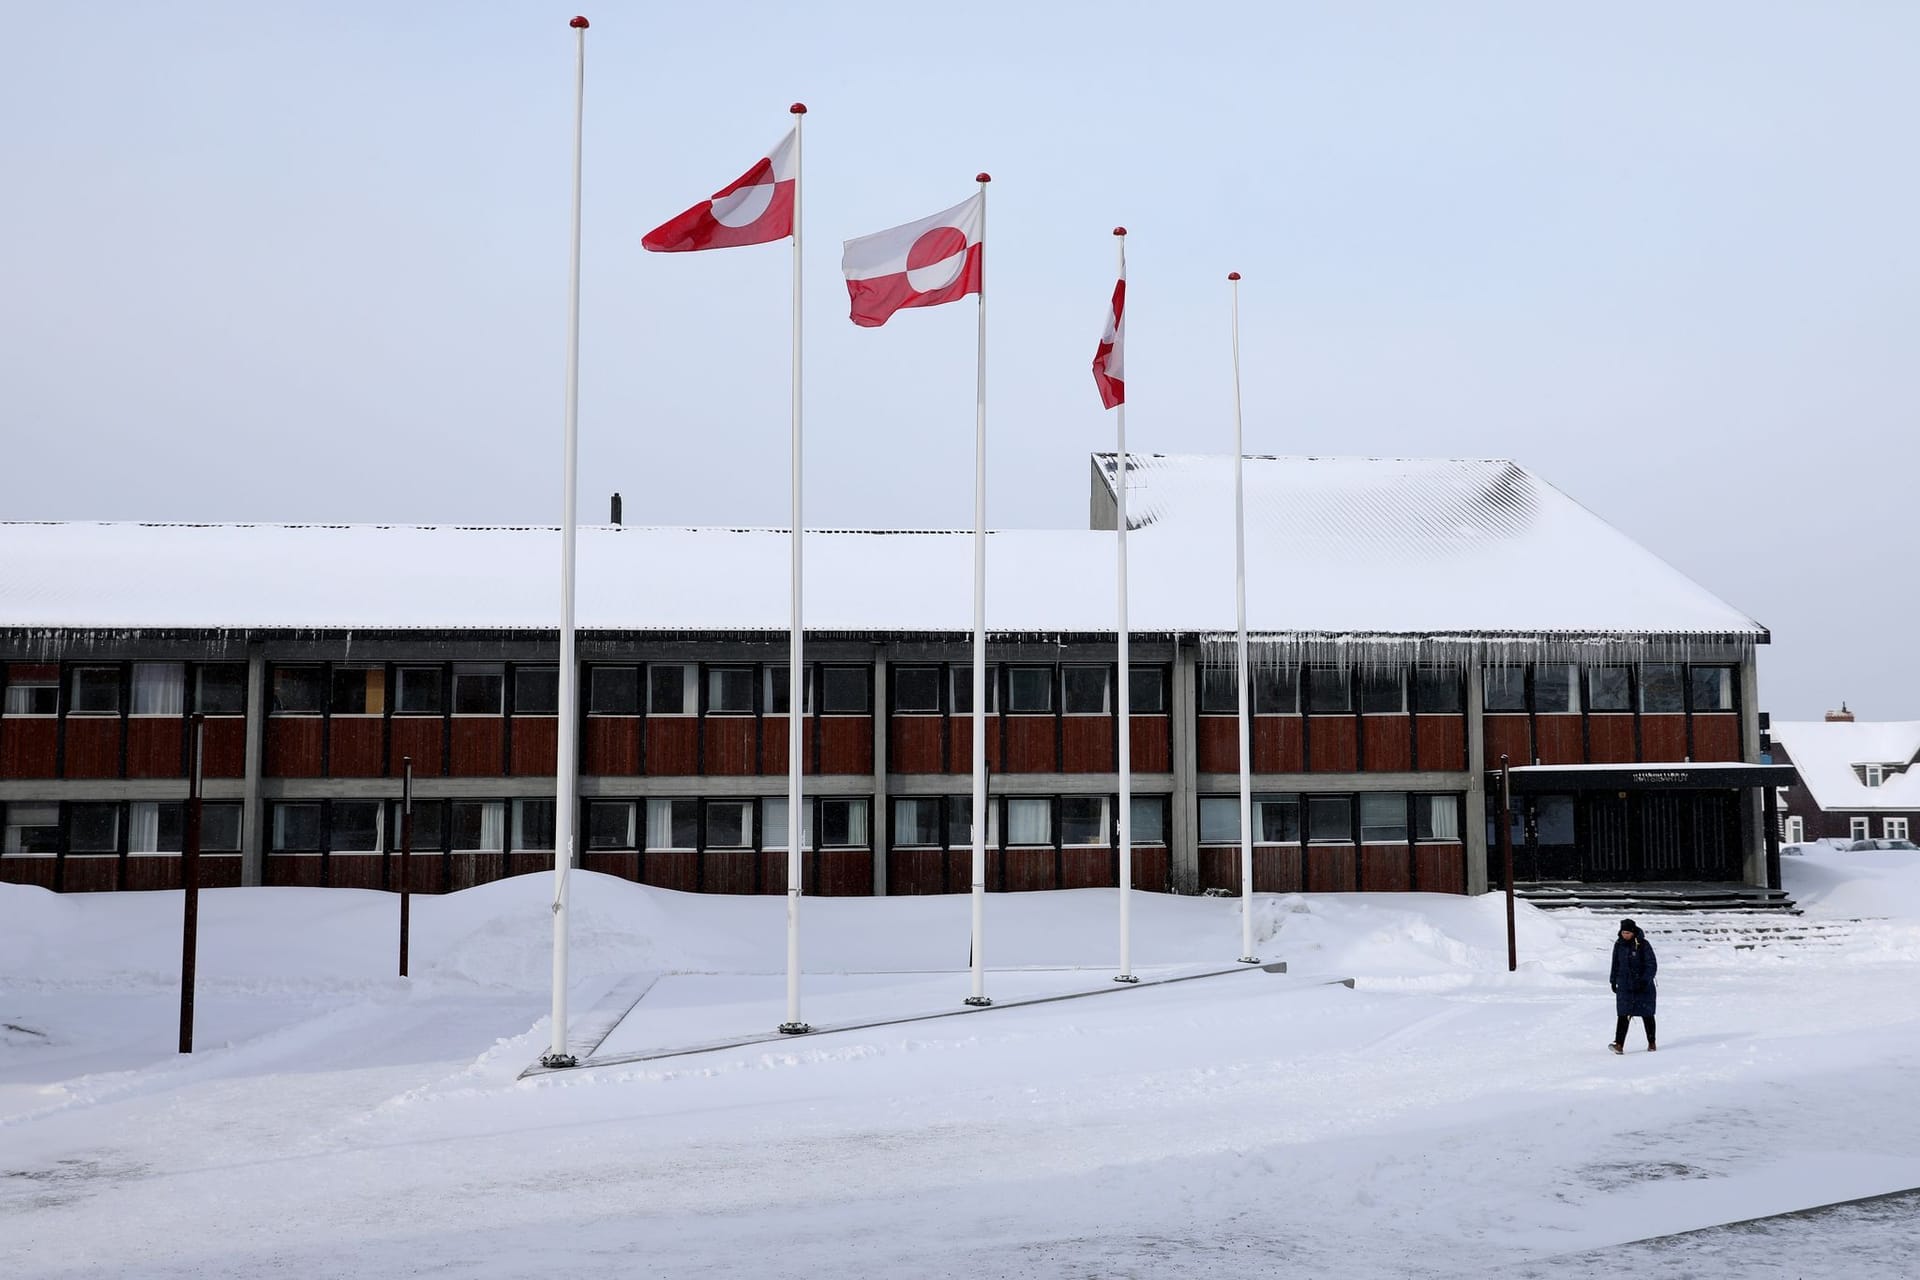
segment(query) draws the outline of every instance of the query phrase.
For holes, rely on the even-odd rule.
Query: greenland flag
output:
[[[882,326],[897,310],[948,303],[982,290],[984,197],[978,194],[958,206],[921,220],[844,243],[843,264],[851,299],[851,318],[858,327]]]
[[[643,248],[657,252],[685,252],[768,243],[793,234],[796,176],[794,161],[796,131],[790,131],[771,152],[730,185],[652,231],[643,238]]]
[[[1125,402],[1123,357],[1125,280],[1123,275],[1116,284],[1105,329],[1092,362],[1092,372],[1105,409],[1111,409]]]

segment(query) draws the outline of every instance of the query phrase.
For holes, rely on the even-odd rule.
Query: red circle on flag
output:
[[[921,235],[909,249],[906,262],[910,285],[920,292],[929,292],[947,286],[959,277],[964,267],[968,243],[964,232],[952,226],[941,226],[929,230]]]

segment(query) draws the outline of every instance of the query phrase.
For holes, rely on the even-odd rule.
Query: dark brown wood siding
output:
[[[244,776],[246,767],[246,722],[244,717],[235,716],[209,717],[204,720],[203,751],[203,776],[213,778],[239,778]]]
[[[319,716],[273,716],[266,723],[264,773],[268,777],[318,777],[322,774],[324,722]]]
[[[1237,718],[1231,716],[1204,715],[1196,717],[1196,754],[1198,771],[1204,773],[1235,773],[1239,767]]]
[[[1407,772],[1413,768],[1413,734],[1411,716],[1367,715],[1362,720],[1364,768],[1371,772]]]
[[[756,865],[759,855],[751,851],[709,851],[702,854],[702,892],[736,895],[753,894],[756,890]]]
[[[623,880],[632,881],[637,880],[640,854],[633,851],[589,851],[581,855],[581,866],[588,871],[613,876]]]
[[[699,720],[690,716],[648,717],[644,724],[645,746],[644,756],[646,773],[650,776],[693,776],[699,772]]]
[[[888,854],[886,868],[888,894],[898,896],[946,893],[943,850],[937,849],[892,849]]]
[[[335,716],[330,719],[327,759],[328,775],[334,777],[377,777],[383,774],[385,743],[385,727],[382,718],[375,716]]]
[[[634,776],[640,772],[639,718],[622,716],[592,716],[586,718],[583,758],[583,773],[596,776]]]
[[[1541,764],[1577,764],[1585,762],[1585,750],[1583,738],[1583,717],[1577,714],[1544,714],[1537,717],[1535,723],[1536,742],[1535,755]]]
[[[557,718],[549,716],[522,716],[513,717],[511,725],[511,774],[517,777],[534,777],[553,776],[557,769]],[[592,773],[599,772],[587,767],[583,772]]]
[[[1685,714],[1658,714],[1641,716],[1641,760],[1652,762],[1675,762],[1683,760],[1688,752]]]
[[[972,770],[972,717],[968,715],[951,717],[949,724],[951,743],[948,772],[955,774],[970,774]],[[1002,771],[998,715],[986,715],[984,719],[986,743],[986,761],[989,772],[997,773]]]
[[[758,722],[753,716],[709,716],[704,720],[702,738],[704,773],[708,776],[747,776],[756,773],[758,748]]]
[[[500,777],[505,773],[506,723],[504,717],[486,716],[457,716],[452,718],[450,735],[451,749],[449,775],[457,777]]]
[[[761,756],[760,771],[763,776],[787,774],[788,766],[788,738],[790,718],[786,716],[766,716],[761,719]],[[814,737],[814,717],[803,717],[802,728],[802,768],[805,773],[817,772],[817,753]]]
[[[1589,761],[1593,763],[1631,763],[1636,760],[1634,718],[1633,714],[1607,713],[1593,713],[1588,716],[1589,748]]]
[[[389,772],[391,776],[400,776],[404,757],[411,757],[416,777],[440,775],[443,771],[445,721],[441,717],[397,716],[390,721],[390,741]]]
[[[1170,721],[1166,715],[1134,715],[1129,717],[1132,770],[1137,773],[1170,772],[1172,768],[1170,750]]]
[[[185,721],[178,717],[153,717],[143,716],[130,719],[127,725],[127,777],[132,778],[177,778],[185,775],[184,745],[185,741]]]
[[[645,855],[641,865],[641,882],[654,886],[690,892],[696,891],[698,883],[698,853],[684,851],[650,852]]]
[[[385,888],[385,860],[381,854],[333,854],[328,859],[328,881],[333,887],[371,889]]]
[[[1418,768],[1422,771],[1460,771],[1467,769],[1467,729],[1465,717],[1453,715],[1417,715],[1416,722]]]
[[[804,887],[821,896],[871,896],[873,889],[873,854],[868,850],[834,849],[822,851],[814,855],[815,883]]]
[[[1136,846],[1133,859],[1133,885],[1137,890],[1155,892],[1168,892],[1170,885],[1170,852],[1163,846]]]
[[[1116,887],[1118,883],[1118,860],[1116,851],[1102,848],[1076,847],[1062,850],[1059,858],[1060,872],[1060,887],[1068,889],[1102,887]]]
[[[895,715],[890,718],[888,732],[889,771],[904,774],[936,774],[942,772],[943,719],[937,715]]]
[[[1008,716],[1005,723],[1006,759],[1004,773],[1052,773],[1057,771],[1056,748],[1056,719],[1050,715]]]
[[[1308,845],[1305,852],[1306,874],[1306,891],[1311,892],[1351,892],[1356,889],[1357,853],[1355,845]]]
[[[1254,716],[1251,732],[1252,771],[1266,773],[1286,773],[1303,772],[1306,768],[1304,722],[1300,716]],[[1238,771],[1237,728],[1230,753],[1233,758],[1232,771]]]
[[[1365,845],[1360,848],[1360,885],[1363,892],[1408,892],[1412,890],[1412,854],[1407,844],[1388,845]]]
[[[1004,889],[1010,892],[1033,891],[1055,888],[1055,855],[1052,847],[1042,848],[1011,848],[1004,851]]]
[[[103,779],[119,777],[121,772],[122,721],[117,717],[74,716],[67,719],[65,737],[65,778]]]
[[[825,716],[820,719],[820,773],[828,775],[865,775],[873,772],[873,722],[871,716]]]
[[[1308,732],[1309,769],[1314,772],[1352,772],[1358,769],[1358,731],[1353,717],[1349,715],[1311,716]]]
[[[70,855],[63,859],[62,887],[65,892],[109,892],[118,889],[119,860],[113,856],[99,855]]]
[[[58,870],[58,859],[50,856],[0,858],[0,883],[30,885],[50,890],[55,889]]]
[[[1279,845],[1258,844],[1253,847],[1254,892],[1283,893],[1300,892],[1304,888],[1301,847],[1297,844]],[[1204,846],[1199,850],[1200,889],[1216,888],[1237,894],[1242,892],[1240,869],[1240,848],[1236,845]]]
[[[50,778],[55,775],[59,727],[54,717],[0,717],[0,777],[12,779]]]
[[[1415,846],[1415,863],[1417,883],[1420,891],[1462,894],[1466,893],[1465,856],[1464,846],[1456,843],[1421,843]]]
[[[1739,761],[1742,757],[1739,715],[1730,713],[1696,713],[1693,718],[1693,758],[1697,761]]]
[[[1062,773],[1107,773],[1117,771],[1116,737],[1117,727],[1113,717],[1082,715],[1064,717],[1061,721],[1061,747]]]
[[[1502,754],[1508,755],[1510,766],[1517,767],[1532,764],[1532,748],[1529,718],[1522,714],[1490,714],[1483,717],[1486,765],[1489,770],[1498,769]]]

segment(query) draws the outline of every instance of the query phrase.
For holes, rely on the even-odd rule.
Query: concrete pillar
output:
[[[889,844],[890,814],[887,785],[888,765],[888,731],[890,708],[887,697],[887,661],[884,650],[877,650],[873,668],[872,722],[873,754],[872,795],[870,818],[870,839],[873,855],[873,895],[885,896],[887,892],[886,853]]]
[[[1476,660],[1468,668],[1466,686],[1468,769],[1465,821],[1466,884],[1469,895],[1485,893],[1489,888],[1488,862],[1489,854],[1486,837],[1487,820],[1491,810],[1486,784],[1487,767],[1482,710],[1484,694],[1482,664]],[[1490,803],[1497,805],[1497,795]]]
[[[267,709],[266,686],[266,665],[263,646],[256,641],[249,644],[245,736],[244,790],[243,794],[241,882],[243,886],[259,886],[264,880],[264,834],[260,783],[264,756],[264,735]]]
[[[1198,865],[1197,742],[1196,667],[1197,645],[1193,640],[1176,639],[1171,674],[1170,704],[1170,752],[1173,775],[1169,838],[1170,876],[1173,886],[1182,892],[1196,892],[1199,882]]]
[[[1748,885],[1767,888],[1770,883],[1768,860],[1769,828],[1766,814],[1778,812],[1775,806],[1767,804],[1771,788],[1750,788],[1741,793],[1740,829],[1744,849],[1743,878]],[[1742,745],[1742,760],[1751,763],[1759,762],[1758,694],[1757,685],[1757,653],[1749,648],[1739,668]],[[1777,840],[1777,824],[1772,837]]]

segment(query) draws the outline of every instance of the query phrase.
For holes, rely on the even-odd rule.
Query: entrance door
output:
[[[1744,868],[1741,852],[1738,792],[1734,791],[1698,792],[1689,797],[1692,801],[1693,837],[1690,843],[1692,858],[1691,878],[1707,881],[1728,881],[1741,879]]]
[[[1587,808],[1589,830],[1585,848],[1585,869],[1587,878],[1594,882],[1624,881],[1633,878],[1628,802],[1625,795],[1616,793],[1594,793],[1589,796]]]
[[[1542,794],[1533,798],[1529,827],[1529,842],[1533,854],[1534,878],[1547,881],[1573,881],[1581,879],[1581,862],[1576,838],[1575,805],[1573,795]]]
[[[1688,848],[1690,797],[1674,792],[1643,792],[1636,797],[1638,804],[1632,880],[1667,881],[1689,879],[1693,859]]]

